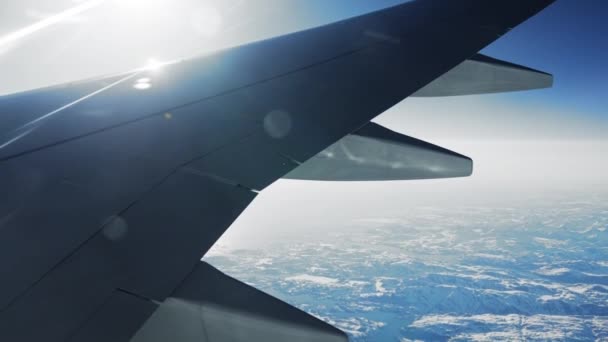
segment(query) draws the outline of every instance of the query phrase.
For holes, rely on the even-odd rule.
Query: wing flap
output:
[[[129,342],[132,337],[146,321],[158,308],[158,304],[151,301],[117,289],[108,300],[92,315],[87,319],[86,323],[75,332],[76,333],[66,341],[71,342]]]
[[[267,341],[301,341],[330,342],[347,341],[347,337],[343,332],[300,310],[254,288],[227,276],[208,264],[201,262],[172,295],[172,297],[167,299],[134,336],[131,342],[153,342],[176,341],[182,342]]]

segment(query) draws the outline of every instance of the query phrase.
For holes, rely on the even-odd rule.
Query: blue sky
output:
[[[608,1],[598,0],[559,0],[544,12],[516,29],[486,49],[485,52],[518,63],[548,71],[555,75],[555,85],[552,90],[532,93],[522,93],[505,96],[505,99],[516,101],[530,101],[550,103],[554,106],[565,107],[587,115],[608,118],[608,85],[607,81],[608,71],[608,23],[606,19],[608,12]]]

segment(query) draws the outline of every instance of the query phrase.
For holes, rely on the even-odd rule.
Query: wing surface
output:
[[[115,341],[127,341],[196,268],[205,253],[262,189],[331,145],[366,125],[370,120],[450,70],[549,4],[550,0],[509,0],[488,2],[483,0],[420,0],[322,27],[218,52],[212,55],[169,65],[158,71],[144,70],[0,98],[0,246],[0,341],[92,341],[91,334]]]

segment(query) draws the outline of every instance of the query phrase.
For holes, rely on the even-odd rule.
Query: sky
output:
[[[227,234],[246,240],[244,232],[276,231],[287,225],[297,229],[329,222],[341,222],[358,219],[361,213],[377,212],[387,216],[402,210],[404,206],[425,203],[431,205],[458,201],[463,198],[483,202],[489,199],[544,194],[565,189],[578,192],[608,190],[608,38],[608,0],[559,0],[542,13],[516,28],[481,52],[491,56],[551,73],[556,77],[553,89],[494,95],[423,99],[407,99],[374,120],[399,132],[432,142],[472,157],[475,162],[474,176],[465,179],[384,183],[327,183],[279,181],[264,191]],[[166,61],[187,58],[217,49],[271,37],[328,23],[399,3],[398,0],[119,0],[4,0],[0,14],[0,95],[97,76],[121,72],[144,66],[151,61]]]

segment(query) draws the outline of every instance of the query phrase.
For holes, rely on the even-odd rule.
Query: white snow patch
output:
[[[405,258],[406,259],[404,259],[397,261],[391,263],[391,265],[409,265],[413,263],[413,260]]]
[[[370,284],[369,283],[369,282],[364,281],[350,280],[345,283],[345,286],[350,287],[362,287]]]
[[[387,291],[383,286],[382,280],[378,279],[377,279],[375,283],[375,288],[377,293],[381,294],[385,294]]]
[[[354,337],[362,337],[369,334],[370,332],[386,326],[386,323],[377,321],[373,321],[362,317],[354,317],[342,319],[337,319],[335,320],[328,317],[316,316],[318,318],[340,329],[350,335]]]
[[[555,248],[563,246],[567,243],[566,241],[562,241],[558,240],[545,238],[535,237],[534,239],[537,243],[541,244],[546,248]]]
[[[554,268],[542,267],[542,268],[534,272],[536,273],[547,276],[557,276],[562,275],[568,272],[570,272],[570,269],[566,268]]]
[[[586,276],[593,277],[608,277],[608,274],[598,274],[585,272],[582,272],[580,273]]]
[[[583,294],[593,288],[593,285],[584,285],[581,284],[577,285],[568,287],[568,290],[575,293],[579,294]]]
[[[321,276],[317,276],[306,274],[298,275],[286,278],[285,280],[288,281],[298,282],[311,283],[324,286],[334,286],[338,285],[338,279]]]
[[[503,255],[497,254],[477,253],[472,256],[474,256],[480,258],[490,259],[497,260],[510,261],[514,261],[513,259]]]
[[[458,341],[466,341],[483,342],[506,341],[520,341],[519,332],[515,329],[511,329],[504,331],[493,332],[479,333],[466,333],[460,334],[454,337],[453,340]]]
[[[552,295],[544,295],[539,297],[538,300],[542,302],[556,301],[560,300],[564,301],[573,300],[576,298],[572,293],[565,291],[560,292],[560,293]]]
[[[501,315],[486,314],[482,315],[464,316],[440,315],[432,315],[424,316],[410,325],[411,328],[426,329],[430,331],[438,331],[453,332],[455,328],[459,331],[470,328],[478,330],[481,323],[491,330],[478,333],[470,333],[464,332],[455,336],[450,340],[459,341],[527,341],[532,340],[537,341],[570,340],[582,335],[586,329],[591,328],[595,337],[605,336],[608,325],[608,318],[604,317],[572,316],[544,315],[536,315],[528,316],[512,314],[508,315]],[[446,326],[442,329],[441,325]]]
[[[266,266],[269,266],[273,264],[273,263],[271,258],[261,258],[263,259],[259,259],[255,264],[255,268],[263,270],[266,269]]]
[[[501,280],[497,278],[496,277],[484,274],[464,274],[445,272],[438,272],[437,275],[448,276],[456,277],[460,278],[469,279],[477,281],[484,280],[493,281],[497,281]]]

